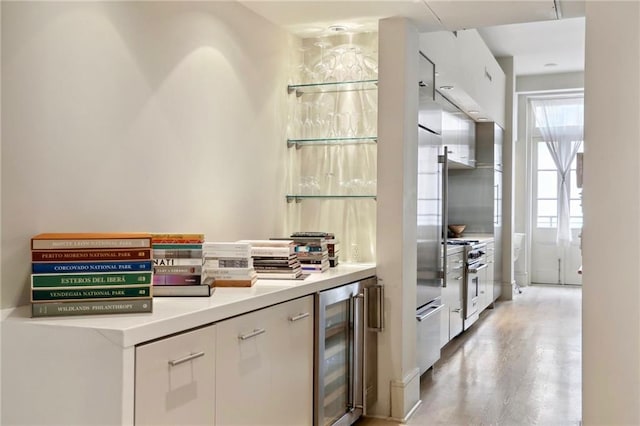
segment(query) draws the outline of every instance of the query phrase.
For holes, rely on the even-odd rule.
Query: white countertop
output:
[[[489,233],[464,233],[462,237],[456,238],[448,238],[448,240],[478,240],[482,243],[486,243],[489,242],[494,241],[494,235]]]
[[[161,337],[218,321],[258,309],[373,276],[377,273],[374,264],[341,264],[321,274],[311,274],[303,280],[259,280],[251,288],[217,288],[211,297],[154,297],[153,302],[153,313],[101,315],[58,317],[31,318],[31,305],[2,310],[1,317],[5,327],[12,322],[42,327],[75,327],[93,330],[121,347],[128,347]]]

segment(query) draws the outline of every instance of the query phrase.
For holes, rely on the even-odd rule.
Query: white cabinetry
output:
[[[217,324],[216,349],[216,425],[308,425],[312,424],[313,390],[313,296],[302,298],[226,320]]]
[[[214,425],[214,416],[216,404],[215,391],[215,324],[203,328],[166,338],[136,347],[135,394],[135,425]]]
[[[30,305],[0,311],[2,384],[2,403],[0,425],[76,425],[193,424],[220,425],[216,412],[232,423],[250,411],[268,407],[258,423],[309,425],[312,417],[313,335],[313,296],[318,292],[375,276],[377,270],[371,264],[337,265],[330,273],[312,275],[303,281],[260,280],[251,288],[219,288],[211,298],[163,298],[154,303],[154,313],[125,315],[100,315],[80,317],[30,318]],[[249,354],[258,354],[256,341],[249,338],[240,346],[237,334],[224,334],[232,321],[256,314],[262,320],[260,324],[248,324],[250,333],[256,328],[267,328],[264,336],[270,338],[265,348],[270,358],[251,358]],[[227,377],[265,367],[271,372],[269,384],[251,381],[251,387],[271,390],[257,398],[247,386],[243,388]],[[220,336],[231,336],[229,346],[235,347],[237,358],[223,345],[228,343]],[[225,397],[225,392],[235,392],[235,401]],[[255,375],[261,379],[268,376],[262,372]],[[226,408],[230,403],[235,413]]]
[[[449,167],[461,167],[466,168],[471,167],[475,167],[476,162],[475,153],[475,124],[473,120],[463,112],[459,108],[440,93],[436,93],[436,101],[442,108],[442,144],[447,147],[447,151],[449,162]]]
[[[479,109],[482,115],[504,127],[505,123],[505,108],[506,78],[504,73],[479,34],[475,29],[452,32],[444,31],[421,33],[420,38],[420,50],[426,54],[435,64],[440,75],[435,79],[437,87],[450,85],[454,86],[449,97],[462,107]]]

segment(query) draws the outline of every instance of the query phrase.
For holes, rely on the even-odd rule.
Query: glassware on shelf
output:
[[[313,83],[317,79],[314,71],[309,66],[307,54],[311,49],[309,48],[311,47],[303,46],[298,48],[300,56],[298,60],[298,64],[296,70],[300,80],[304,84]]]
[[[362,80],[363,76],[363,71],[360,62],[362,56],[359,48],[351,46],[343,49],[341,59],[345,74],[344,77],[345,80],[354,81],[358,81]]]
[[[378,76],[378,70],[377,51],[372,50],[363,54],[362,60],[363,66],[363,79],[373,79],[377,80]]]
[[[320,48],[320,56],[318,62],[314,66],[313,70],[315,74],[317,81],[323,82],[336,81],[338,80],[331,80],[331,73],[335,66],[335,59],[329,55],[325,55],[325,49],[331,46],[331,43],[323,40],[320,40],[314,43],[314,45]]]

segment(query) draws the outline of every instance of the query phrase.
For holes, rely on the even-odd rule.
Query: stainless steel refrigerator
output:
[[[419,112],[417,167],[417,299],[416,310],[440,298],[443,281],[442,249],[444,216],[447,212],[444,208],[445,176],[446,162],[442,163],[444,149],[442,145],[441,130],[441,108],[435,101],[435,92],[433,76],[435,69],[432,63],[421,54],[420,59]]]
[[[417,160],[417,283],[416,306],[417,334],[417,359],[421,374],[430,368],[440,357],[440,341],[441,319],[443,308],[441,296],[444,274],[443,255],[443,229],[445,221],[446,167],[446,155],[441,136],[441,109],[435,101],[434,75],[435,69],[432,62],[421,54],[420,59],[418,147]]]

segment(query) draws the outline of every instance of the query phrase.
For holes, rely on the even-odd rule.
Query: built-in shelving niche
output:
[[[340,242],[339,262],[375,262],[377,163],[377,48],[378,38],[375,32],[362,33],[344,33],[318,38],[305,38],[292,52],[293,57],[290,82],[287,87],[288,101],[287,143],[289,156],[289,165],[287,201],[287,232],[302,231],[327,231],[335,233]]]

